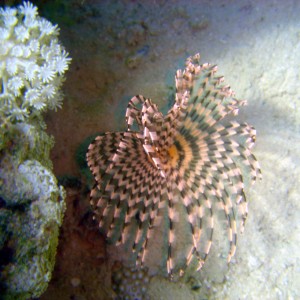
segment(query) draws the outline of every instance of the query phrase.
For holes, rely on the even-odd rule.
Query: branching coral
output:
[[[134,96],[129,103],[126,115],[128,128],[127,132],[108,133],[98,137],[89,147],[87,155],[88,164],[96,179],[96,186],[91,192],[91,203],[95,211],[95,216],[101,230],[110,242],[129,245],[136,257],[137,264],[148,264],[150,244],[155,243],[154,251],[159,248],[166,264],[167,272],[171,277],[175,270],[184,270],[195,258],[200,269],[208,256],[213,238],[214,216],[217,210],[222,211],[228,228],[229,246],[228,262],[235,253],[237,234],[236,216],[238,211],[241,217],[240,227],[242,231],[247,215],[247,204],[244,192],[244,179],[249,174],[253,183],[260,174],[260,168],[251,150],[255,142],[256,132],[252,126],[228,118],[237,115],[239,107],[246,103],[235,99],[232,90],[223,83],[223,77],[216,76],[217,67],[209,64],[199,65],[200,56],[196,55],[187,59],[185,70],[176,72],[176,90],[175,103],[166,116],[162,115],[152,101],[141,96]],[[155,239],[151,239],[158,225],[163,226],[163,239],[155,234]],[[185,241],[179,246],[176,239],[180,236]]]

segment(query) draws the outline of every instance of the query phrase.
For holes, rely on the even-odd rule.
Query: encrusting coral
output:
[[[232,90],[223,83],[223,77],[216,76],[217,67],[209,64],[199,65],[200,55],[196,55],[187,59],[185,71],[178,70],[176,74],[176,92],[174,105],[164,117],[151,100],[139,95],[132,98],[127,108],[126,117],[128,128],[127,132],[106,133],[97,137],[89,147],[87,158],[88,164],[97,181],[91,193],[91,203],[101,231],[106,235],[108,241],[114,244],[122,244],[131,249],[137,265],[151,266],[151,260],[160,260],[165,264],[167,273],[171,277],[177,271],[180,275],[192,261],[197,262],[197,270],[201,269],[210,251],[213,238],[214,218],[215,213],[220,210],[228,228],[229,246],[228,263],[236,252],[237,230],[236,214],[241,216],[240,227],[242,231],[247,215],[247,205],[244,189],[244,180],[250,176],[253,183],[260,174],[260,168],[251,150],[255,142],[256,132],[254,128],[246,123],[239,123],[229,118],[238,114],[238,108],[247,102],[235,99]]]
[[[65,192],[62,186],[58,186],[57,181],[52,171],[52,165],[49,154],[53,144],[53,138],[46,134],[42,113],[49,109],[55,109],[62,105],[62,95],[60,88],[70,61],[68,54],[58,40],[58,28],[45,19],[38,16],[37,8],[27,1],[16,8],[5,7],[0,9],[0,200],[0,254],[1,258],[0,271],[0,289],[1,299],[20,299],[37,298],[45,291],[53,271],[58,240],[59,227],[61,226],[65,209]]]

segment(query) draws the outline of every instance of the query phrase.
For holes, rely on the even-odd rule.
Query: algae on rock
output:
[[[2,284],[0,288],[6,299],[27,299],[31,297],[38,297],[46,288],[51,276],[55,260],[56,249],[58,242],[59,227],[62,223],[65,206],[65,193],[63,188],[57,185],[57,181],[49,166],[49,151],[53,143],[51,138],[44,132],[29,124],[22,125],[30,127],[31,135],[24,134],[23,129],[18,130],[20,124],[11,125],[11,138],[6,149],[2,149],[0,156],[0,195],[1,199],[0,218],[0,251],[2,256],[0,277]]]
[[[0,258],[0,294],[3,299],[26,299],[39,297],[46,289],[54,267],[59,232],[59,228],[62,224],[65,208],[65,192],[62,186],[58,186],[57,181],[52,171],[52,164],[49,154],[54,142],[52,137],[48,136],[45,130],[45,124],[41,114],[49,109],[55,109],[61,106],[62,96],[60,88],[70,61],[68,54],[58,40],[58,28],[45,19],[38,16],[37,8],[27,1],[16,8],[0,8],[0,58],[2,63],[0,67]]]

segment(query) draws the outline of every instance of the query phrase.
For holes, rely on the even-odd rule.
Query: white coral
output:
[[[20,12],[25,15],[25,17],[35,18],[36,17],[38,13],[37,11],[37,7],[35,7],[32,3],[28,2],[24,2],[19,8]]]
[[[23,42],[29,38],[29,31],[26,27],[22,25],[19,25],[15,27],[14,32],[18,41]]]
[[[8,88],[12,91],[15,96],[21,95],[20,94],[20,90],[24,85],[22,78],[20,76],[16,76],[10,79],[9,79],[7,84]]]
[[[58,27],[47,20],[38,16],[38,10],[31,2],[25,2],[16,8],[0,8],[0,98],[6,101],[0,101],[0,117],[8,118],[12,121],[22,121],[29,117],[33,112],[50,109],[55,109],[62,106],[62,95],[60,88],[63,81],[65,72],[67,71],[71,60],[68,54],[58,40]]]

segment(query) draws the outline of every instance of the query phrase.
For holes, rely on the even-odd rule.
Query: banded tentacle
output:
[[[248,212],[245,191],[245,178],[253,182],[261,176],[259,164],[251,151],[256,139],[255,129],[246,123],[239,123],[232,120],[241,106],[245,105],[247,101],[240,101],[235,98],[232,89],[224,84],[224,77],[216,76],[217,66],[199,63],[200,56],[196,55],[187,59],[185,70],[177,70],[175,78],[176,92],[173,106],[165,116],[160,113],[157,107],[151,100],[139,95],[132,98],[129,103],[126,112],[127,132],[117,133],[107,133],[99,137],[90,145],[87,156],[88,164],[97,181],[91,192],[91,202],[101,230],[112,243],[130,243],[132,251],[136,253],[138,266],[146,263],[152,236],[156,227],[161,223],[156,222],[164,213],[168,216],[163,223],[166,228],[166,247],[163,241],[161,248],[166,257],[166,271],[171,276],[176,270],[183,270],[196,258],[200,270],[208,256],[213,238],[215,209],[221,210],[227,223],[229,246],[228,262],[233,257],[236,247],[238,226],[242,231]],[[176,240],[176,235],[182,222],[186,226],[188,233],[183,247]],[[175,254],[181,249],[185,251],[184,260],[178,261],[182,256]],[[178,214],[178,208],[184,215]],[[237,217],[241,216],[241,223]]]

